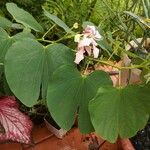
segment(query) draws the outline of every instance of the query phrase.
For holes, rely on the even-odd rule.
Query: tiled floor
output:
[[[0,144],[0,150],[88,150],[88,146],[90,142],[87,140],[83,140],[83,136],[82,136],[77,128],[72,129],[63,139],[59,139],[56,137],[49,131],[47,129],[44,124],[39,126],[33,129],[33,135],[35,143],[35,145],[33,146],[22,145],[18,143]],[[116,144],[105,143],[103,146],[102,150],[119,150],[119,149]],[[102,142],[103,142],[103,140],[99,141]]]

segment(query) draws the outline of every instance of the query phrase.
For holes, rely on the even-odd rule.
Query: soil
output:
[[[150,150],[150,121],[149,121],[146,127],[142,130],[137,133],[137,135],[132,138],[131,137],[131,141],[134,146],[136,150]]]

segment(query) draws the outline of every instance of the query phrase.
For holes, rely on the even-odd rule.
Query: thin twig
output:
[[[44,41],[45,36],[57,25],[55,24],[50,28],[49,29],[43,36],[42,38]]]

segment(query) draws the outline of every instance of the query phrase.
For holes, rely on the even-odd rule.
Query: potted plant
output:
[[[133,136],[147,124],[149,117],[150,96],[149,91],[149,77],[147,78],[140,79],[140,83],[134,84],[130,79],[133,75],[132,71],[139,68],[145,78],[149,72],[149,66],[150,62],[148,53],[144,58],[136,53],[126,50],[125,47],[126,43],[122,42],[116,35],[116,39],[111,38],[91,22],[83,22],[83,25],[76,23],[70,28],[61,19],[45,10],[44,11],[45,16],[51,20],[55,25],[45,32],[42,26],[37,22],[33,16],[13,3],[7,3],[6,7],[8,11],[12,16],[15,21],[22,29],[20,33],[20,28],[14,32],[0,28],[1,59],[2,73],[7,82],[7,85],[13,95],[25,106],[31,108],[29,112],[36,112],[33,106],[44,101],[44,106],[46,106],[52,117],[59,127],[66,131],[70,130],[77,120],[79,130],[83,134],[88,134],[94,132],[97,136],[112,143],[127,143],[134,149],[128,139]],[[58,38],[57,36],[51,40],[47,35],[56,25],[64,31],[65,35]],[[7,127],[5,127],[5,123],[2,123],[3,119],[1,119],[1,134],[7,131]],[[50,124],[49,128],[57,134],[55,129]],[[118,17],[124,26],[123,18]],[[48,119],[46,115],[46,124],[48,124]],[[26,144],[30,144],[31,140],[31,139]],[[30,132],[31,128],[26,131]],[[97,148],[98,149],[101,144],[99,144]],[[124,76],[127,71],[127,74],[124,78]],[[62,134],[57,136],[62,137]],[[11,140],[14,138],[8,138]]]

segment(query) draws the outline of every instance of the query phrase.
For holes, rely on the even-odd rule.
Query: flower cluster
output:
[[[95,59],[96,58],[97,58],[99,54],[99,49],[97,47],[97,42],[95,41],[98,41],[102,39],[102,37],[96,29],[95,26],[90,26],[88,25],[84,30],[82,34],[77,34],[75,37],[75,42],[79,43],[78,44],[77,50],[76,57],[74,62],[77,64],[79,64],[81,60],[83,60],[84,58],[84,54],[86,51],[89,56],[93,55]]]

